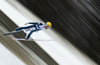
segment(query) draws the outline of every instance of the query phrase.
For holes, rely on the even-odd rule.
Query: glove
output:
[[[25,23],[25,25],[29,24],[30,23]]]

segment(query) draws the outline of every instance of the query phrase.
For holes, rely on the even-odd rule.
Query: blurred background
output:
[[[45,43],[49,43],[49,42],[42,41],[44,42],[34,42],[16,41],[11,41],[12,36],[9,37],[9,36],[5,38],[4,36],[0,35],[0,42],[5,46],[18,57],[27,65],[75,65],[70,63],[77,62],[81,64],[78,65],[99,65],[100,63],[100,4],[99,6],[100,2],[99,0],[59,0],[1,0],[0,4],[1,8],[0,15],[0,29],[2,32],[2,33],[6,32],[11,31],[20,25],[15,22],[14,23],[14,19],[11,20],[11,17],[8,16],[13,14],[10,14],[6,14],[4,11],[3,6],[6,4],[2,5],[4,1],[14,8],[16,10],[21,14],[29,21],[29,20],[36,21],[41,21],[45,22],[50,21],[52,24],[52,29],[48,31],[45,31],[46,33],[59,42],[60,46],[62,45],[62,47],[58,47],[55,42],[50,42],[48,45],[52,46],[48,48],[50,49],[48,50],[39,44],[37,43],[44,43],[45,46]],[[66,58],[52,56],[58,54],[58,51],[56,54],[56,52],[54,53],[53,51],[49,52],[51,49],[57,51],[58,48],[61,49],[63,55],[64,54],[66,55],[62,56]],[[18,35],[14,35],[14,37],[25,37],[25,33],[21,33]],[[71,56],[68,60],[68,55],[66,52],[66,50],[69,50],[71,54],[73,54],[73,56]],[[72,57],[75,56],[78,60],[77,61]],[[12,15],[17,17],[19,16],[14,14]],[[62,48],[66,48],[66,49],[64,52]],[[11,47],[15,46],[15,50]],[[46,35],[45,37],[41,37],[44,38],[48,38]],[[21,47],[20,45],[24,46],[26,47]],[[63,58],[59,60],[56,60],[60,58]],[[54,43],[55,46],[53,46],[53,44],[51,43]],[[27,22],[28,21],[22,20],[23,21]],[[10,42],[5,42],[5,41],[9,41]],[[19,48],[20,52],[18,50]],[[7,10],[10,8],[6,9]],[[23,53],[21,52],[24,51]],[[36,20],[35,18],[36,16]],[[22,19],[21,17],[20,19]],[[17,21],[19,21],[18,19]],[[37,34],[39,34],[38,32]],[[29,51],[30,49],[30,53]],[[27,54],[26,52],[27,50]],[[1,51],[0,53],[2,53]],[[51,32],[52,31],[54,32]],[[7,44],[8,43],[10,44]],[[18,44],[19,43],[21,44]],[[52,54],[53,53],[55,54]],[[23,56],[24,55],[26,56]],[[74,60],[71,60],[72,59]],[[79,59],[79,62],[78,61]],[[70,64],[67,64],[68,63]]]

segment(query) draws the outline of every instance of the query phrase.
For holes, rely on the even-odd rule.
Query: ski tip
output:
[[[16,40],[16,38],[11,38],[14,40]]]

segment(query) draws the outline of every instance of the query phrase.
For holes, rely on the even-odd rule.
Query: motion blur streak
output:
[[[99,0],[18,0],[37,15],[40,17],[45,21],[51,21],[53,24],[53,28],[54,28],[60,33],[74,45],[76,46],[90,57],[96,62],[99,64],[100,64],[100,49],[99,51],[100,47],[100,4],[99,6],[100,2]]]

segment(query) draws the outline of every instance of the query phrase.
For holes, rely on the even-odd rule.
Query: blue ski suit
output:
[[[24,29],[26,29],[33,28],[34,26],[35,30],[31,30],[29,34],[27,36],[26,34],[26,39],[29,39],[32,33],[36,31],[38,31],[46,28],[44,28],[45,24],[46,23],[40,22],[42,23],[34,22],[30,22],[27,24],[33,24],[29,26],[16,28],[14,31],[18,31]]]

